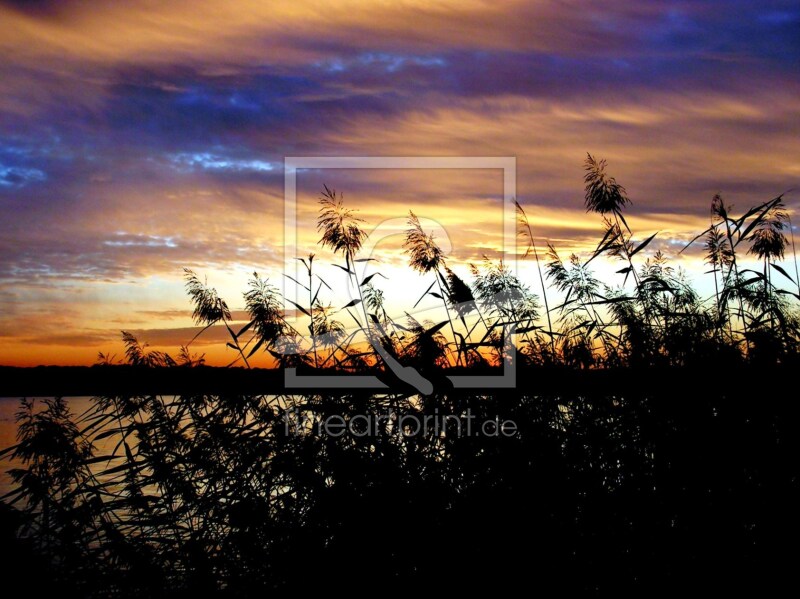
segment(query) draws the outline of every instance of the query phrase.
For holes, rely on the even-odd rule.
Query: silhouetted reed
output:
[[[528,284],[501,262],[488,259],[470,266],[471,283],[461,278],[412,212],[405,241],[411,267],[433,280],[425,292],[441,302],[439,322],[392,318],[375,275],[358,273],[375,258],[359,256],[368,234],[337,192],[324,188],[318,223],[321,247],[340,257],[350,300],[342,306],[315,269],[319,257],[302,258],[305,271],[291,321],[277,287],[254,272],[243,298],[249,321],[234,323],[228,303],[192,271],[184,272],[195,321],[202,330],[225,326],[236,363],[248,368],[254,355],[266,351],[279,366],[347,373],[385,371],[402,380],[410,367],[430,379],[449,368],[480,369],[504,363],[503,333],[513,331],[523,370],[516,389],[481,394],[436,387],[427,395],[399,386],[380,393],[359,390],[291,395],[190,394],[174,396],[118,394],[94,398],[85,414],[70,414],[65,400],[21,401],[16,445],[0,453],[13,461],[13,489],[2,499],[7,541],[21,558],[14,568],[39,568],[39,587],[82,596],[258,595],[335,585],[345,593],[377,592],[398,584],[431,592],[494,592],[507,583],[551,592],[680,589],[699,580],[723,589],[720,571],[739,573],[730,588],[765,590],[793,563],[778,539],[798,533],[797,404],[789,398],[763,396],[769,377],[785,377],[798,352],[797,294],[780,283],[798,284],[780,264],[789,243],[784,234],[788,217],[780,196],[735,216],[720,197],[713,198],[709,228],[688,244],[702,239],[715,295],[704,301],[661,251],[644,252],[657,236],[637,237],[623,216],[631,200],[600,160],[586,160],[586,208],[601,217],[602,237],[592,253],[563,260],[552,244],[540,258],[532,222],[517,203],[520,230],[535,261],[545,310]],[[200,367],[205,361],[185,345],[175,359],[123,333],[126,363],[137,368]],[[514,422],[514,435],[464,434],[465,416],[475,423]],[[591,269],[599,258],[621,262],[618,284],[603,283]],[[402,418],[434,419],[451,416],[440,428],[412,432]],[[357,425],[345,434],[330,434],[322,422],[332,416]],[[537,388],[537,373],[563,374],[563,388]],[[569,385],[582,374],[609,374],[577,392]],[[762,262],[759,270],[745,267],[743,248]],[[98,362],[111,367],[117,358],[101,354]]]
[[[551,243],[540,258],[533,227],[523,207],[515,201],[520,235],[527,243],[522,258],[534,256],[544,307],[530,287],[502,263],[485,258],[482,263],[468,265],[472,281],[464,281],[446,261],[445,254],[414,213],[410,213],[403,248],[409,256],[409,267],[431,281],[412,309],[429,295],[439,300],[441,321],[425,325],[394,320],[387,311],[377,269],[367,272],[377,258],[358,255],[368,236],[355,212],[345,206],[342,195],[327,187],[323,189],[317,225],[321,246],[344,258],[344,264],[332,264],[343,272],[350,301],[336,307],[334,288],[315,272],[316,254],[299,259],[305,269],[305,282],[286,275],[299,291],[298,301],[282,297],[275,286],[255,274],[244,297],[250,321],[235,328],[227,302],[193,272],[186,269],[186,285],[200,334],[212,326],[224,326],[230,335],[227,344],[246,367],[255,352],[267,351],[278,365],[353,371],[376,366],[397,375],[405,365],[419,364],[420,335],[427,335],[444,352],[426,367],[500,365],[503,334],[513,327],[520,356],[530,364],[587,368],[681,365],[719,359],[779,364],[795,358],[800,336],[795,302],[800,296],[780,283],[799,284],[780,263],[789,244],[785,234],[789,217],[781,196],[751,208],[737,218],[719,195],[711,199],[711,226],[686,245],[703,240],[715,296],[701,299],[682,270],[674,268],[661,250],[645,256],[656,234],[637,240],[623,214],[631,202],[624,187],[608,173],[606,161],[588,156],[585,163],[585,207],[601,217],[602,239],[586,258],[573,253],[565,264]],[[125,332],[126,360],[131,364],[176,365],[168,354],[147,351]],[[602,259],[622,262],[617,283],[600,281],[592,270],[592,262]],[[285,300],[307,324],[308,336],[289,323],[281,307]],[[741,248],[761,261],[761,269],[742,268]],[[180,363],[192,363],[185,354]]]

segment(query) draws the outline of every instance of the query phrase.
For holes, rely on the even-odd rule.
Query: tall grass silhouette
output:
[[[522,205],[515,201],[520,236],[527,245],[521,259],[534,258],[541,298],[503,263],[487,259],[469,266],[471,282],[464,281],[447,262],[448,258],[414,213],[410,212],[403,247],[411,268],[430,283],[410,309],[414,310],[427,295],[441,302],[441,322],[420,322],[406,310],[404,323],[388,315],[380,282],[384,275],[371,266],[377,258],[359,256],[367,236],[364,223],[336,191],[324,186],[318,217],[319,245],[344,261],[332,265],[344,273],[348,302],[334,305],[342,296],[314,270],[320,256],[314,253],[300,259],[307,275],[303,281],[285,275],[297,288],[296,300],[282,298],[276,286],[255,274],[244,297],[250,320],[236,331],[227,302],[191,270],[186,270],[186,286],[201,333],[213,326],[225,326],[235,361],[247,367],[254,353],[266,350],[279,365],[353,372],[375,367],[402,374],[404,364],[426,369],[501,364],[503,332],[513,325],[521,357],[527,364],[589,368],[683,365],[718,360],[756,361],[777,364],[792,360],[797,354],[800,326],[797,314],[800,284],[781,263],[791,242],[787,239],[789,216],[781,196],[762,203],[736,216],[719,195],[711,199],[711,225],[683,248],[702,243],[714,289],[713,297],[701,298],[684,272],[672,266],[661,250],[645,257],[657,233],[638,240],[623,214],[631,202],[624,187],[608,173],[606,161],[588,155],[585,164],[585,208],[600,217],[601,240],[587,258],[572,254],[565,262],[551,243],[540,256],[532,223]],[[147,353],[125,332],[126,357],[129,364],[176,365],[168,354]],[[600,259],[620,262],[618,282],[600,281],[593,271],[593,262]],[[306,322],[307,335],[290,323],[281,307],[286,301]],[[743,252],[761,262],[759,270],[741,267]]]
[[[584,205],[600,219],[601,239],[589,256],[562,259],[554,245],[537,243],[534,220],[516,203],[520,233],[537,268],[536,292],[501,262],[488,259],[470,266],[470,282],[458,276],[433,237],[411,212],[403,247],[427,288],[420,296],[437,298],[443,318],[425,323],[409,312],[401,322],[389,314],[374,258],[359,254],[367,238],[363,223],[334,190],[323,188],[318,223],[321,250],[332,251],[352,299],[336,305],[335,287],[318,275],[319,255],[308,254],[293,306],[299,319],[289,319],[278,286],[254,272],[243,298],[249,321],[235,323],[228,303],[192,270],[184,273],[199,335],[214,326],[226,328],[235,364],[248,368],[254,355],[266,351],[279,366],[345,373],[384,371],[407,383],[408,368],[426,377],[447,369],[475,371],[504,363],[503,333],[513,329],[523,373],[517,389],[486,394],[433,386],[425,396],[399,384],[382,393],[355,390],[287,395],[191,394],[173,396],[118,394],[94,398],[86,413],[71,414],[64,399],[20,402],[17,443],[1,453],[11,461],[14,486],[3,499],[4,534],[14,553],[13,569],[33,589],[88,596],[258,595],[334,585],[354,594],[401,584],[431,592],[494,592],[508,582],[550,592],[676,589],[702,581],[720,590],[719,571],[741,571],[735,588],[765,589],[793,564],[778,540],[798,532],[797,403],[779,392],[768,398],[764,390],[798,364],[797,280],[780,263],[794,243],[785,237],[790,217],[780,196],[735,215],[719,196],[712,199],[709,227],[686,245],[703,247],[714,296],[704,300],[661,252],[645,252],[657,236],[639,237],[629,228],[624,212],[631,202],[602,161],[587,157]],[[125,363],[137,368],[199,368],[205,358],[191,352],[191,340],[175,359],[124,333]],[[458,421],[411,435],[398,417],[434,418],[444,413],[486,422],[514,422],[514,435],[466,434]],[[618,282],[602,282],[592,270],[599,258],[619,262]],[[329,435],[320,423],[331,415],[359,425],[342,435]],[[570,385],[582,373],[609,373],[587,388]],[[563,375],[563,385],[540,385],[537,372]],[[746,267],[745,254],[760,261],[759,269]],[[117,359],[101,354],[98,362],[112,366]]]

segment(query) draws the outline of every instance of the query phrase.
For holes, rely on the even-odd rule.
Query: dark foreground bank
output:
[[[3,545],[9,550],[7,586],[68,596],[247,596],[304,591],[355,595],[487,592],[495,596],[518,593],[715,591],[767,592],[793,580],[800,523],[798,404],[796,394],[777,391],[776,381],[793,382],[792,373],[780,369],[698,373],[685,371],[526,373],[516,390],[481,394],[442,392],[423,398],[402,394],[296,394],[279,399],[241,392],[250,375],[207,369],[204,384],[233,385],[237,392],[183,393],[174,398],[121,393],[97,400],[95,412],[77,424],[57,401],[22,418],[17,491],[1,506]],[[334,416],[350,423],[390,412],[405,416],[471,415],[475,422],[512,421],[512,435],[468,435],[454,425],[417,434],[400,434],[389,425],[338,433],[319,424]],[[117,368],[29,372],[83,373],[95,385],[124,381],[147,386],[140,372]]]
[[[417,392],[389,372],[381,370],[366,370],[358,376],[374,376],[386,389],[363,389],[347,383],[353,380],[353,374],[307,368],[297,369],[300,378],[288,383],[283,369],[212,367],[151,367],[124,365],[97,366],[53,366],[19,367],[0,366],[0,397],[73,397],[77,396],[238,394],[253,395],[272,395],[302,393],[323,393],[337,395],[356,393],[364,394],[398,392],[407,394]],[[513,398],[522,394],[584,394],[598,392],[635,393],[645,392],[651,395],[680,396],[736,390],[756,394],[769,401],[777,395],[777,381],[790,381],[800,364],[760,367],[738,362],[732,367],[712,363],[705,367],[669,367],[613,368],[577,370],[567,367],[544,367],[519,364],[512,379],[507,378],[509,370],[495,367],[438,369],[422,373],[433,383],[436,393],[454,392],[452,377],[481,375],[485,380],[468,389],[458,389],[459,393],[481,392]],[[794,392],[789,382],[785,387],[789,396]],[[336,379],[336,388],[329,386],[330,379]]]

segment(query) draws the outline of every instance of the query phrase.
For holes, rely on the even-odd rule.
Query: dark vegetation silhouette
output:
[[[601,219],[601,239],[591,256],[562,259],[554,246],[538,244],[524,207],[516,205],[525,258],[536,261],[535,291],[502,263],[488,259],[470,267],[471,283],[458,276],[434,238],[411,212],[403,247],[445,316],[440,322],[421,322],[409,312],[401,322],[389,315],[373,257],[359,255],[367,237],[363,223],[334,190],[324,188],[318,222],[321,246],[339,258],[351,301],[332,307],[333,286],[318,275],[314,253],[304,258],[293,306],[301,320],[288,319],[278,288],[254,272],[244,298],[250,321],[234,323],[228,303],[192,271],[184,273],[198,327],[225,326],[236,364],[246,367],[257,352],[268,352],[279,366],[344,373],[392,371],[402,380],[410,367],[429,378],[448,368],[477,371],[504,363],[503,332],[513,325],[522,375],[516,389],[482,393],[435,388],[433,393],[349,391],[295,395],[185,394],[176,396],[116,394],[94,398],[87,413],[71,414],[64,399],[22,400],[17,417],[19,442],[2,453],[11,460],[14,485],[2,503],[4,543],[13,548],[10,571],[28,590],[85,596],[175,596],[216,593],[231,597],[300,590],[361,595],[399,589],[412,593],[451,592],[678,590],[765,590],[790,578],[795,556],[790,548],[800,531],[797,410],[791,375],[798,362],[798,276],[780,264],[788,250],[789,215],[780,196],[737,214],[718,196],[712,200],[709,227],[689,243],[703,246],[715,294],[704,300],[661,252],[643,257],[656,236],[635,237],[623,213],[631,201],[601,160],[586,158],[586,209]],[[389,413],[421,419],[445,415],[470,416],[474,422],[514,422],[515,435],[467,434],[457,421],[415,435],[390,419],[336,436],[319,424],[330,415],[364,423]],[[125,362],[139,368],[201,368],[205,359],[183,346],[176,358],[153,350],[124,332]],[[555,372],[569,378],[578,372],[607,371],[598,386],[576,394],[537,386],[536,373]],[[598,280],[591,267],[600,257],[620,262],[616,286]],[[99,362],[114,365],[116,358],[100,354]],[[749,254],[761,267],[747,268]]]

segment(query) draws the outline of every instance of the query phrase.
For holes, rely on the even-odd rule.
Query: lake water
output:
[[[0,450],[10,447],[16,443],[16,414],[20,408],[20,397],[0,397]],[[18,462],[5,457],[0,460],[0,497],[11,490],[12,479],[8,473],[9,469],[20,466]],[[64,398],[73,416],[78,416],[87,410],[92,405],[92,398],[87,396],[69,397]],[[27,398],[40,400],[45,398]]]

